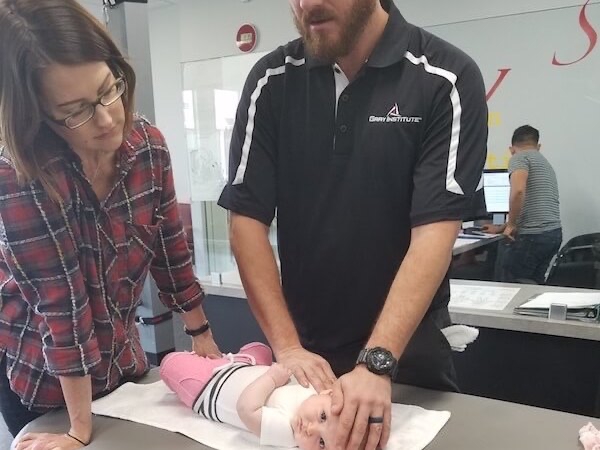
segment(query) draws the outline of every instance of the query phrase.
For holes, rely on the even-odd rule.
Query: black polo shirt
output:
[[[481,181],[486,154],[487,130],[487,110],[483,80],[475,62],[456,47],[405,21],[392,2],[386,30],[364,67],[350,84],[338,67],[322,63],[308,55],[300,38],[281,47],[261,59],[249,73],[238,109],[231,145],[229,181],[219,201],[220,206],[270,225],[276,213],[283,291],[304,346],[322,354],[360,348],[369,336],[396,273],[409,247],[412,227],[445,220],[456,220],[486,214]],[[432,309],[447,305],[450,287],[446,278],[432,302]]]

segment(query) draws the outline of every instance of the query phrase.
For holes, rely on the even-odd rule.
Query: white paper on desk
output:
[[[258,438],[250,433],[225,424],[210,421],[195,413],[180,402],[176,395],[161,381],[149,384],[126,383],[107,396],[92,402],[92,413],[128,420],[183,434],[203,444],[218,450],[261,450],[265,449],[276,450],[277,447],[259,447]],[[450,412],[427,410],[417,406],[397,404],[392,404],[392,429],[387,449],[422,450],[431,442],[450,418]]]
[[[520,288],[473,285],[459,285],[451,282],[450,287],[450,299],[449,306],[452,307],[478,309],[501,310],[505,309],[510,302],[519,291]]]
[[[578,308],[593,307],[600,304],[600,293],[559,292],[547,292],[536,296],[535,298],[519,306],[519,308],[535,308],[548,309],[551,304],[565,304],[569,308]]]

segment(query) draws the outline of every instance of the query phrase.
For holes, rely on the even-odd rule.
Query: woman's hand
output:
[[[85,447],[84,445],[66,434],[38,433],[26,433],[15,446],[15,450],[75,450]]]
[[[192,338],[192,348],[193,352],[200,356],[219,358],[223,355],[222,354],[214,340],[212,334],[210,330],[206,331],[206,332]]]

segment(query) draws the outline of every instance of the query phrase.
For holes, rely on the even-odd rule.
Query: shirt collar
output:
[[[403,59],[408,48],[410,36],[410,25],[403,17],[393,1],[389,1],[389,18],[383,33],[367,62],[368,66],[381,68],[390,66],[399,62]]]
[[[388,13],[389,17],[383,33],[367,62],[367,66],[380,68],[392,65],[402,60],[408,48],[409,41],[410,25],[404,18],[392,0],[382,0],[382,4],[384,8]],[[318,59],[306,51],[306,63],[308,68],[324,66],[331,66],[331,64]]]

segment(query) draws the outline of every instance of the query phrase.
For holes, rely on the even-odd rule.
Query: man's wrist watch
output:
[[[397,365],[397,361],[389,350],[382,347],[376,347],[372,348],[365,348],[361,350],[355,364],[365,364],[367,369],[371,372],[378,375],[386,375],[393,379]]]

